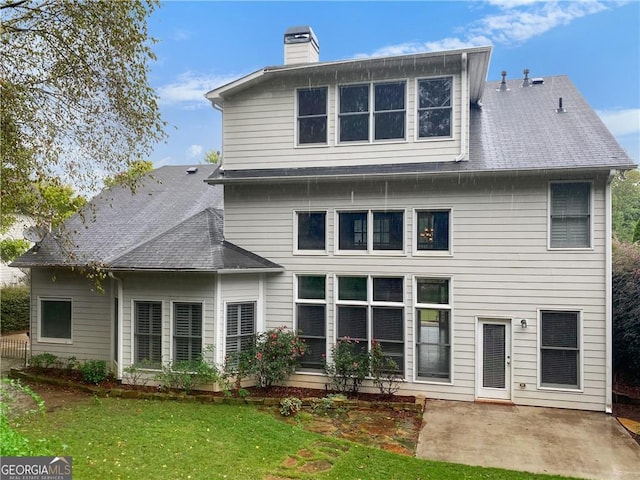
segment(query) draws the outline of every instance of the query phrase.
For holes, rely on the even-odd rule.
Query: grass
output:
[[[32,440],[46,437],[52,455],[73,456],[73,475],[75,480],[108,478],[117,479],[247,479],[289,478],[312,479],[474,479],[542,479],[563,478],[502,470],[426,461],[399,455],[305,431],[301,427],[281,422],[265,412],[246,406],[97,398],[92,401],[77,402],[74,406],[50,412],[44,417],[25,417],[15,429]],[[319,467],[329,468],[324,471],[315,471]]]

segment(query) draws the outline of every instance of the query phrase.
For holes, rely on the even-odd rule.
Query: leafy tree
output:
[[[635,227],[633,236],[632,243],[640,243],[640,219],[639,219]]]
[[[129,186],[133,189],[137,181],[143,176],[153,170],[154,167],[152,161],[138,160],[133,160],[135,161],[129,162],[127,170],[105,178],[104,183],[106,187],[112,187],[118,185]]]
[[[19,256],[26,252],[30,248],[30,243],[23,239],[3,239],[0,243],[0,260],[5,263],[9,263]]]
[[[217,164],[219,161],[221,157],[220,151],[210,150],[205,153],[204,158],[204,162],[210,164]]]
[[[49,197],[34,193],[33,184],[72,184],[80,190],[96,190],[103,176],[126,170],[131,159],[144,157],[154,145],[165,137],[155,92],[148,83],[149,62],[155,59],[147,29],[147,19],[159,3],[154,0],[103,1],[59,0],[0,0],[0,10],[2,14],[0,53],[2,64],[0,75],[1,172],[3,205],[0,224],[5,227],[11,224],[15,214],[33,215]],[[55,210],[50,205],[44,211]]]
[[[612,182],[612,225],[614,236],[621,242],[632,241],[636,225],[640,220],[640,171],[636,169],[617,175]]]

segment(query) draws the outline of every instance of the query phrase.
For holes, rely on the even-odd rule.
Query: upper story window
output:
[[[360,211],[338,212],[338,249],[345,251],[402,251],[404,244],[404,211]]]
[[[296,212],[297,231],[296,238],[296,250],[301,251],[326,252],[326,212]]]
[[[550,184],[550,248],[591,248],[591,184],[587,182],[562,182]]]
[[[428,138],[447,137],[452,137],[452,77],[442,77],[444,78],[423,79],[418,81],[418,109],[417,113],[418,129],[418,139]]]
[[[297,121],[298,145],[313,144],[327,144],[327,87],[313,88],[299,89],[297,92]]]
[[[416,210],[416,218],[415,222],[416,228],[416,235],[415,239],[416,245],[415,252],[446,251],[450,250],[450,210]]]
[[[347,85],[339,87],[339,143],[359,141],[381,140],[404,139],[406,130],[406,85],[405,81],[370,84]]]

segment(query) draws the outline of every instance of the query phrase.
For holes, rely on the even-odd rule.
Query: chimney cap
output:
[[[318,41],[315,34],[310,26],[296,26],[287,28],[284,34],[284,44],[293,43],[304,43],[311,42],[316,44],[314,45],[318,45]]]

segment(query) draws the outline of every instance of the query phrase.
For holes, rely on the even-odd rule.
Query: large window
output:
[[[452,136],[452,77],[444,77],[446,78],[423,79],[418,81],[418,138],[427,138],[448,137]]]
[[[326,212],[297,212],[297,243],[296,250],[321,251],[326,251]]]
[[[298,145],[311,144],[327,144],[327,87],[321,88],[315,88],[299,89],[297,92],[297,117]]]
[[[324,360],[326,353],[326,276],[300,275],[297,278],[296,321],[298,335],[305,343],[308,349],[300,361],[300,369],[323,370]]]
[[[357,211],[353,212],[338,212],[338,250],[368,251],[366,250],[381,251],[387,250],[396,251],[402,251],[404,243],[404,211]],[[370,223],[372,227],[371,238],[369,238],[369,227]]]
[[[449,237],[450,227],[450,211],[440,211],[418,210],[416,213],[416,249],[418,252],[423,251],[446,251],[450,250],[450,241]]]
[[[550,248],[589,248],[591,244],[591,233],[590,204],[591,184],[586,182],[566,183],[551,183],[550,188]]]
[[[406,85],[404,81],[369,84],[346,85],[339,87],[339,142],[343,143],[347,142],[362,141],[401,139],[405,138],[406,109],[405,105],[406,93]],[[371,134],[373,130],[373,139]]]
[[[134,308],[135,330],[135,349],[134,354],[136,363],[143,363],[147,365],[159,367],[162,361],[162,306],[161,302],[134,302]]]
[[[202,303],[174,303],[174,361],[198,361],[202,352]]]
[[[50,298],[52,299],[40,299],[40,317],[39,340],[45,341],[69,343],[72,338],[72,303],[71,299]]]
[[[542,387],[580,389],[580,313],[576,311],[541,311],[540,316],[541,327],[540,348],[540,381]]]
[[[241,356],[252,351],[255,342],[256,326],[256,304],[253,302],[245,303],[228,303],[226,309],[226,354],[228,366],[237,366]]]
[[[380,343],[385,354],[393,359],[397,364],[400,372],[404,372],[404,278],[396,277],[339,276],[338,281],[337,318],[337,335],[340,340],[347,337],[360,343],[362,349],[369,349],[373,340]]]
[[[417,379],[422,380],[445,382],[451,382],[451,312],[449,287],[450,283],[449,279],[431,278],[417,278],[416,283],[416,347]]]

